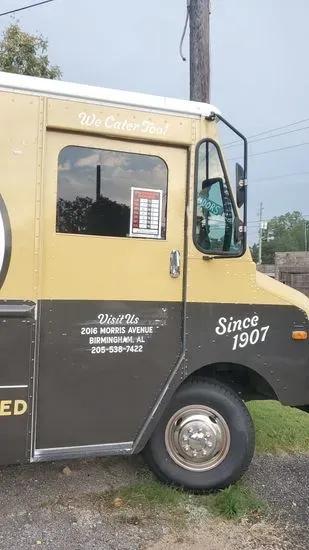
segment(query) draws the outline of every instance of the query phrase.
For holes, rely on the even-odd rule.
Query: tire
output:
[[[163,482],[198,492],[212,491],[226,487],[237,481],[244,473],[250,464],[254,452],[255,440],[253,423],[247,408],[237,394],[227,386],[216,381],[196,378],[184,383],[174,396],[170,404],[160,420],[144,450],[144,454],[146,461],[156,476]]]

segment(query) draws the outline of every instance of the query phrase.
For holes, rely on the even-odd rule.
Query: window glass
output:
[[[219,253],[229,252],[237,255],[241,249],[241,245],[237,231],[237,220],[235,216],[235,211],[230,192],[225,176],[217,146],[213,142],[205,141],[200,144],[197,154],[197,174],[196,213],[195,242],[201,250],[210,253]]]
[[[67,146],[60,152],[58,162],[57,216],[56,223],[56,231],[63,233],[83,234],[119,237],[139,237],[164,239],[166,235],[167,168],[166,164],[161,158],[153,156],[73,146]]]

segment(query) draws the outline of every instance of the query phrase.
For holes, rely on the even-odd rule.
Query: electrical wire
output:
[[[267,178],[263,178],[255,180],[250,180],[250,184],[273,180],[277,179],[281,179],[289,177],[299,176],[303,175],[307,175],[309,174],[308,170],[304,172],[292,173],[288,174],[273,176]]]
[[[259,225],[260,221],[264,223],[266,222],[268,223],[274,218],[268,218],[270,219],[266,219],[258,220],[260,219],[247,221],[247,224],[250,224]],[[309,214],[302,214],[302,217],[305,218],[309,218]],[[275,216],[276,218],[281,217],[279,216]]]
[[[291,123],[281,126],[266,130],[265,131],[254,134],[251,135],[247,137],[248,141],[254,138],[280,130],[303,123],[304,122],[308,122],[309,118],[306,118],[301,120]],[[229,146],[235,143],[238,143],[238,140],[235,140],[231,142],[226,144],[225,146]]]
[[[0,13],[0,17],[3,16],[9,15],[15,13],[25,10],[45,4],[55,1],[56,0],[43,0],[40,2],[36,3],[26,6],[12,10],[6,12]]]
[[[185,23],[183,32],[181,38],[179,49],[179,52],[181,57],[184,62],[187,60],[185,56],[183,54],[183,46],[184,40],[187,30],[190,14],[190,0],[187,0],[187,10]]]
[[[279,151],[287,150],[290,149],[306,145],[309,145],[309,142],[303,142],[301,143],[300,143],[283,147],[272,149],[256,153],[249,154],[248,156],[251,157],[255,157]],[[233,161],[243,157],[237,156],[239,157],[229,158],[226,160]]]
[[[281,136],[286,135],[304,130],[309,129],[309,126],[303,126],[305,127],[295,129],[269,136],[256,138],[257,139],[248,140],[249,144],[257,142],[276,138]],[[236,147],[242,144],[240,143],[235,143],[233,144],[224,146],[228,148]]]
[[[302,146],[307,145],[309,145],[309,142],[303,142],[301,143],[295,144],[278,148],[268,150],[256,153],[253,153],[248,156],[253,157],[254,157],[279,151],[286,150]]]

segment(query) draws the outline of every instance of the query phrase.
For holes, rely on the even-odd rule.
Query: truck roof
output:
[[[129,107],[140,110],[166,112],[166,113],[198,117],[202,116],[208,117],[214,114],[220,114],[219,110],[210,104],[147,94],[99,87],[56,80],[53,80],[10,73],[0,71],[0,90],[11,91],[36,95],[42,95],[50,97],[63,98],[87,103],[108,104],[115,106]]]

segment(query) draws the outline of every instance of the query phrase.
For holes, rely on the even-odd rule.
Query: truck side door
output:
[[[180,148],[54,131],[49,131],[47,137],[44,179],[42,259],[42,278],[40,302],[40,333],[35,454],[38,458],[59,455],[72,457],[72,449],[93,448],[96,454],[104,453],[105,445],[126,445],[133,441],[151,410],[170,373],[182,353],[184,225],[187,150]]]

